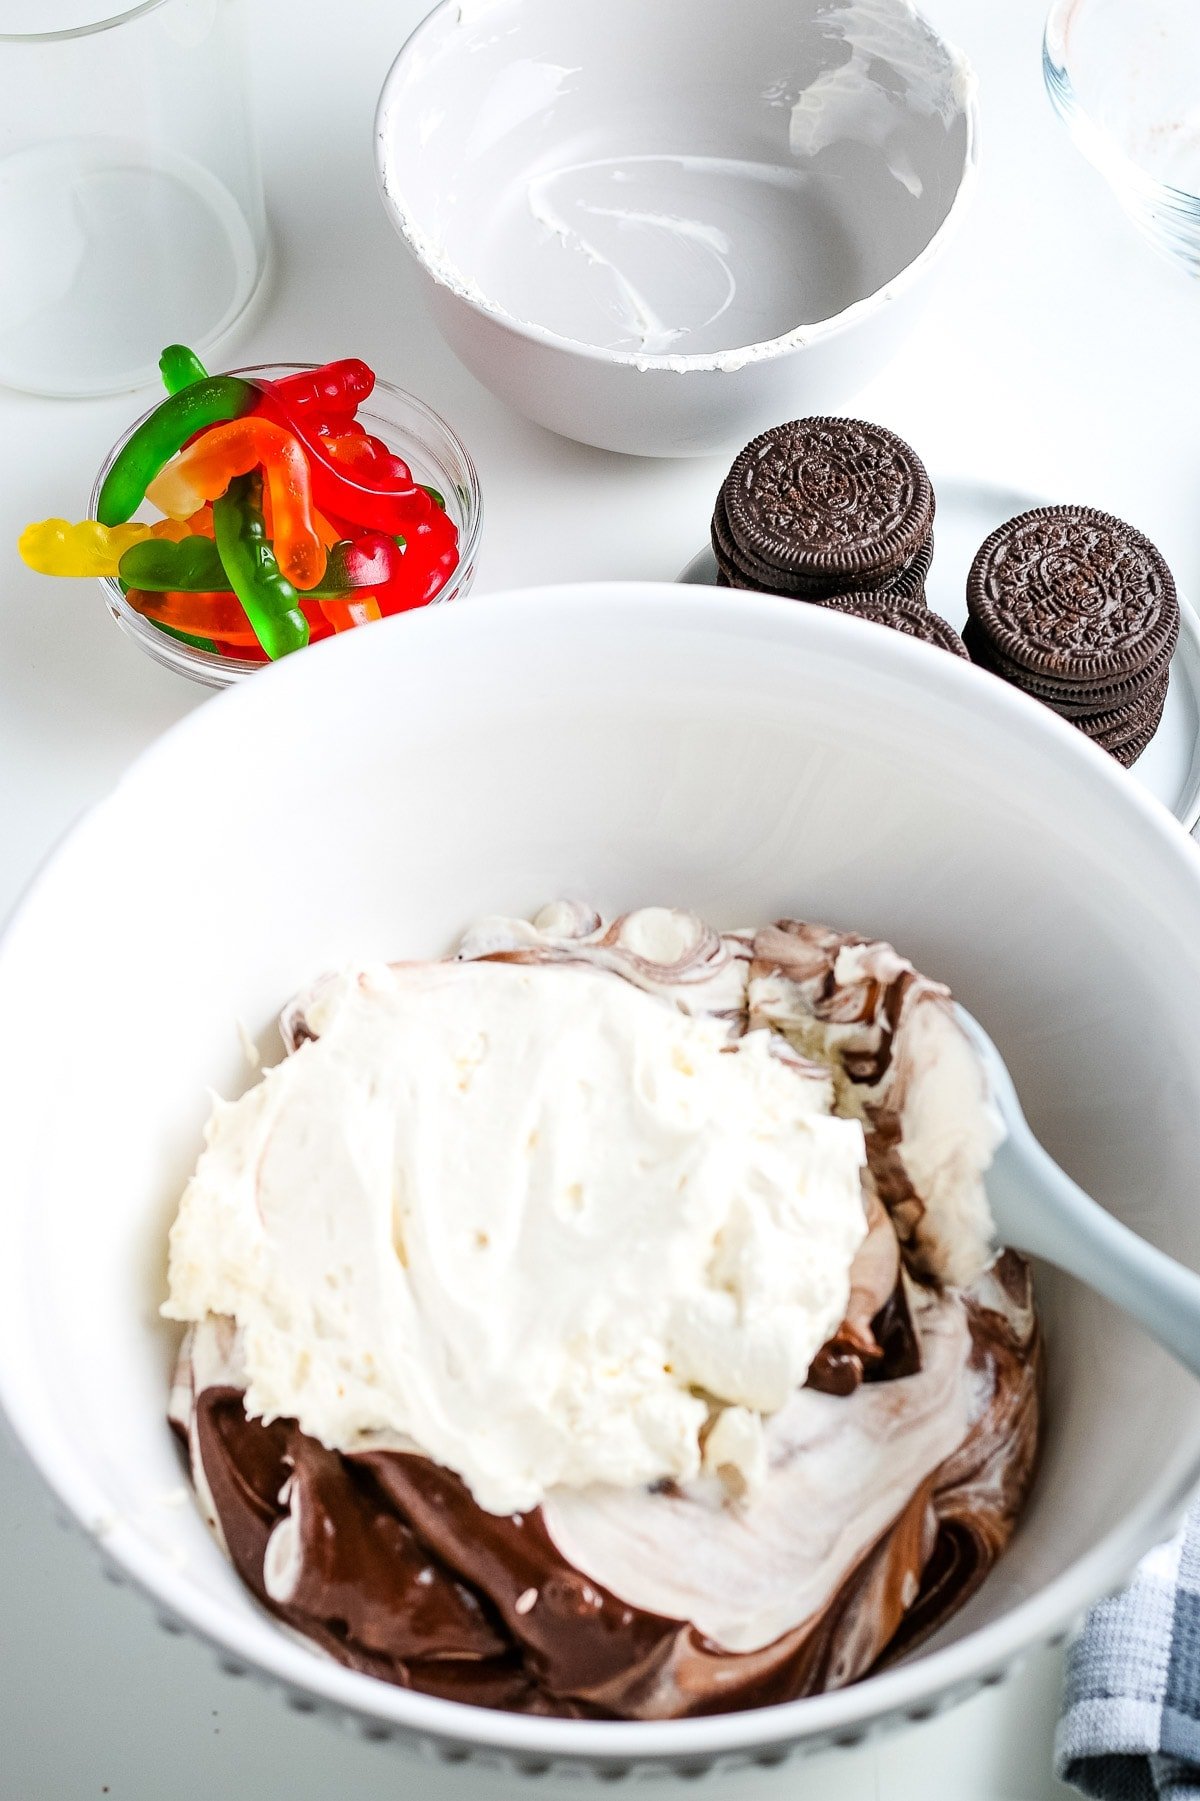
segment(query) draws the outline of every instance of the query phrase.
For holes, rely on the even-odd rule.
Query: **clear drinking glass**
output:
[[[149,0],[114,11],[113,0],[0,0],[0,383],[45,394],[81,396],[132,388],[157,379],[157,357],[164,344],[182,340],[201,350],[215,343],[245,310],[263,274],[267,239],[256,138],[248,101],[240,0]]]
[[[1055,0],[1045,30],[1043,69],[1049,96],[1082,153],[1099,169],[1131,220],[1154,245],[1193,274],[1200,274],[1200,0]]]

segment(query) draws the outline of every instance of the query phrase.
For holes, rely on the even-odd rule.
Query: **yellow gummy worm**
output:
[[[167,519],[150,524],[136,521],[108,528],[93,520],[72,523],[62,519],[49,519],[27,525],[18,542],[19,554],[28,567],[44,575],[72,577],[116,577],[121,556],[132,546],[149,538],[163,538],[176,542],[189,533],[186,522]]]

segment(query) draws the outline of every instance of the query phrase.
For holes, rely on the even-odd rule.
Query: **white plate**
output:
[[[1162,723],[1153,741],[1131,773],[1191,831],[1200,820],[1200,619],[1189,603],[1181,597],[1181,635],[1172,665],[1170,686]],[[1047,503],[1044,498],[1013,489],[970,480],[944,479],[933,482],[938,499],[935,525],[936,551],[926,590],[930,606],[960,630],[966,619],[965,578],[979,546],[999,525],[1019,513]],[[711,547],[704,548],[687,566],[678,580],[695,585],[713,585],[718,571]]]

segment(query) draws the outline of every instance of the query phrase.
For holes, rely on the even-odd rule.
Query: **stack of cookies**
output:
[[[1053,708],[1128,768],[1142,755],[1159,727],[1166,699],[1170,661],[1179,636],[1179,607],[1172,575],[1157,548],[1136,529],[1102,512],[1078,505],[1039,508],[1010,520],[988,538],[975,558],[968,580],[968,622],[963,635],[972,660]]]
[[[921,459],[904,441],[882,427],[859,421],[817,417],[780,425],[756,438],[736,459],[718,495],[711,528],[720,585],[776,595],[856,614],[965,656],[960,638],[926,603],[924,585],[933,557],[934,494]]]

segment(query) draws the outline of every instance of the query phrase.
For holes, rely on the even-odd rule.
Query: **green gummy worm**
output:
[[[198,357],[187,346],[175,344],[166,347],[161,354],[159,361],[160,373],[168,395],[173,395],[188,387],[208,378],[208,371]]]
[[[161,403],[133,432],[115,458],[102,485],[97,508],[98,522],[110,527],[129,520],[145,498],[147,487],[193,435],[209,426],[238,418],[254,407],[258,392],[248,383],[232,376],[215,376],[191,384]]]
[[[309,625],[298,605],[296,589],[281,572],[267,534],[261,505],[262,481],[258,472],[232,480],[226,493],[213,503],[216,545],[229,582],[242,605],[263,651],[272,661],[306,646],[309,639]]]

